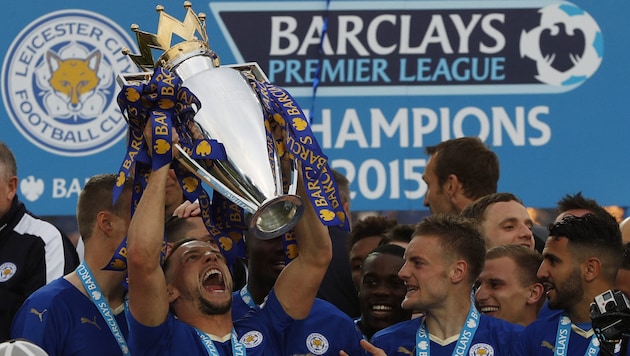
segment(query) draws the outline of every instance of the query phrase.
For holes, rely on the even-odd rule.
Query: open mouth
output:
[[[221,292],[225,292],[225,284],[224,280],[223,275],[218,269],[211,269],[205,273],[203,280],[203,286],[207,291],[215,293]]]
[[[286,267],[286,263],[284,259],[273,262],[272,266],[278,268],[282,268]]]
[[[371,313],[375,316],[383,316],[391,314],[391,313],[393,309],[390,305],[380,304],[374,304],[376,305],[372,305],[370,309]]]
[[[496,312],[500,309],[498,307],[492,306],[482,306],[484,307],[480,307],[479,310],[480,312],[485,314],[486,313],[491,313]]]

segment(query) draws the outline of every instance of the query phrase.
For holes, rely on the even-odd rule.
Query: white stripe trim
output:
[[[47,284],[56,279],[63,276],[64,272],[65,260],[62,236],[59,230],[53,225],[43,220],[35,218],[27,213],[26,213],[15,227],[14,231],[21,234],[33,235],[42,239],[45,244],[46,281]]]

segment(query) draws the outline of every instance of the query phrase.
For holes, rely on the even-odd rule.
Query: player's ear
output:
[[[179,293],[177,289],[171,286],[167,286],[167,288],[168,302],[171,303],[177,299],[178,297],[179,299]]]
[[[538,303],[541,298],[543,297],[544,293],[544,286],[540,283],[533,283],[529,288],[529,292],[528,296],[526,300],[528,305],[529,304],[534,304]]]
[[[99,211],[96,218],[96,224],[101,231],[105,232],[109,237],[109,232],[111,232],[113,227],[113,223],[111,213],[107,211],[103,210],[104,211]]]
[[[458,178],[455,174],[449,174],[444,185],[444,187],[449,195],[452,196],[456,195],[462,188],[461,183]]]
[[[466,280],[467,276],[467,265],[466,261],[462,260],[458,260],[453,263],[453,267],[450,274],[451,280],[454,283],[458,283]]]
[[[601,272],[602,267],[601,260],[595,257],[590,257],[585,260],[582,264],[584,279],[589,282],[594,281]]]
[[[13,199],[17,193],[18,185],[18,178],[15,176],[11,176],[13,177],[10,177],[7,183],[8,183],[8,190],[7,199],[13,200]]]

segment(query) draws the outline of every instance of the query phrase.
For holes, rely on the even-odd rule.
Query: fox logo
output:
[[[4,103],[11,120],[21,134],[38,147],[54,154],[66,156],[88,156],[108,149],[125,136],[128,127],[120,112],[116,98],[117,93],[116,74],[128,73],[136,68],[132,60],[114,47],[135,48],[134,40],[114,21],[97,13],[81,10],[62,10],[47,14],[32,21],[13,41],[6,53],[2,68],[3,83],[10,83],[11,90],[4,90]],[[59,32],[54,36],[47,36],[43,42],[41,35],[52,29]],[[92,36],[75,29],[85,27],[90,29]],[[30,60],[19,59],[21,53],[29,53]],[[35,49],[32,43],[38,43]]]
[[[97,74],[101,59],[101,53],[95,50],[84,59],[76,58],[63,59],[53,52],[49,50],[46,54],[46,59],[50,73],[50,78],[48,82],[57,95],[65,101],[68,111],[73,112],[80,112],[86,97],[92,94],[97,87],[100,81]]]

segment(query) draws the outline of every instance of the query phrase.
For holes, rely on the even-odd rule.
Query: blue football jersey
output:
[[[513,324],[497,318],[481,315],[479,320],[479,324],[474,336],[469,342],[469,355],[509,355],[511,344],[524,327]],[[403,356],[416,355],[416,334],[423,318],[416,318],[411,320],[398,323],[377,332],[371,339],[371,343],[384,350],[388,356],[398,355]],[[430,356],[451,356],[458,343],[458,336],[454,336],[442,341],[429,334],[430,344]]]
[[[129,312],[127,312],[129,323],[129,345],[132,355],[207,355],[207,350],[195,328],[179,320],[170,312],[166,321],[157,327],[150,327],[144,326],[137,322]],[[294,320],[286,314],[275,295],[271,293],[264,307],[234,322],[234,327],[238,339],[246,348],[247,356],[258,355],[281,355],[282,351],[278,340]],[[232,345],[229,339],[222,341],[212,340],[220,355],[232,355]]]
[[[522,355],[554,355],[556,348],[560,348],[564,349],[562,353],[566,355],[584,355],[589,345],[594,334],[589,322],[581,328],[572,323],[570,329],[569,335],[561,335],[556,346],[556,339],[558,335],[558,326],[559,320],[563,317],[563,313],[558,312],[556,313],[549,313],[541,318],[541,317],[526,327],[521,336],[515,343],[512,354],[517,356]],[[567,323],[571,321],[567,318]]]
[[[11,338],[25,338],[40,346],[50,355],[89,355],[93,356],[104,355],[123,355],[120,347],[105,320],[98,309],[90,299],[64,278],[60,278],[42,287],[32,294],[21,307],[13,321],[11,333]],[[122,334],[127,338],[128,334],[127,323],[122,308],[115,318]]]
[[[352,319],[332,304],[324,300],[316,298],[307,318],[295,321],[281,340],[285,348],[283,355],[295,356],[300,355],[339,355],[339,351],[343,350],[350,355],[363,355],[364,352],[359,343],[362,338],[361,332],[357,330]],[[243,300],[239,292],[234,292],[233,297],[233,305],[232,314],[234,319],[241,318],[257,308],[251,306]]]

